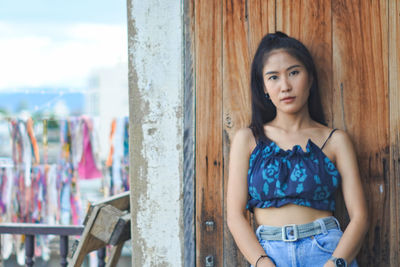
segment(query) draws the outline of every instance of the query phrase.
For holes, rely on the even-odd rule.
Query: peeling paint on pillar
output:
[[[158,0],[127,0],[128,18],[129,66],[130,136],[130,168],[132,228],[132,266],[182,266],[183,262],[182,180],[183,134],[183,117],[182,110],[183,106],[182,33],[182,1]]]

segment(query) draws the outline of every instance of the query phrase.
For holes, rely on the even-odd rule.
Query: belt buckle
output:
[[[282,240],[286,242],[293,242],[298,240],[298,232],[297,225],[295,224],[287,224],[282,227]],[[287,236],[286,229],[290,227],[292,227],[293,231],[294,239],[288,239]]]

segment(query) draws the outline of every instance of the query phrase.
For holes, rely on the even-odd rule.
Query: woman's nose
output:
[[[292,88],[290,83],[288,79],[288,78],[285,77],[281,79],[281,90],[284,91],[290,91]]]

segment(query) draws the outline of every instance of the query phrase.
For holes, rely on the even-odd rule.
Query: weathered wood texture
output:
[[[197,266],[222,266],[223,258],[223,190],[222,131],[222,53],[221,49],[222,41],[222,1],[204,1],[196,0],[195,5],[195,49],[196,57],[195,61],[196,75],[196,188],[196,262]]]
[[[400,2],[393,0],[362,1],[338,0],[256,0],[248,1],[234,0],[202,1],[196,0],[195,5],[194,22],[195,47],[196,125],[196,194],[197,264],[204,267],[207,254],[214,256],[214,266],[247,266],[246,261],[237,249],[222,216],[226,214],[225,191],[228,178],[228,163],[229,146],[235,130],[249,124],[250,114],[250,64],[257,45],[263,35],[276,30],[282,31],[301,40],[309,49],[316,63],[322,101],[328,125],[346,130],[352,138],[358,154],[361,174],[368,202],[370,217],[370,229],[358,258],[359,266],[400,266],[399,252],[400,230],[399,224],[400,190],[400,94],[399,90],[400,36]],[[337,215],[345,228],[348,218],[342,197],[338,196]],[[205,223],[211,219],[215,222],[213,230],[206,231]]]
[[[399,79],[400,75],[400,1],[389,1],[388,13],[389,19],[389,50],[388,54],[389,58],[389,117],[390,131],[389,168],[390,172],[389,179],[389,186],[390,225],[390,239],[389,248],[390,266],[399,266],[400,264],[399,254],[400,250],[400,228],[399,224],[400,218],[400,83]]]
[[[183,167],[183,204],[184,208],[183,213],[184,237],[184,267],[190,267],[195,266],[195,231],[195,158],[195,151],[194,147],[195,137],[195,119],[194,114],[195,110],[194,69],[194,20],[192,19],[194,15],[194,0],[184,0],[184,85],[184,143],[183,156],[184,160]]]
[[[83,262],[86,255],[90,252],[98,249],[104,247],[105,243],[90,234],[91,228],[95,221],[96,217],[100,210],[102,206],[97,206],[91,209],[91,214],[90,218],[86,222],[85,227],[76,250],[71,252],[73,253],[72,258],[68,265],[72,267],[81,266]]]
[[[360,266],[390,266],[391,221],[391,208],[394,203],[390,203],[389,132],[390,134],[389,113],[388,86],[388,13],[387,1],[353,1],[335,0],[332,5],[333,23],[333,77],[335,92],[335,98],[339,100],[333,107],[334,115],[333,126],[346,130],[351,136],[357,151],[360,167],[360,171],[367,198],[370,215],[370,229],[358,258]]]

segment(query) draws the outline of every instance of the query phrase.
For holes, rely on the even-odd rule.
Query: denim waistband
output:
[[[264,225],[260,225],[257,230],[256,233],[261,239],[268,240],[283,241],[292,242],[302,238],[308,237],[322,233],[326,233],[328,230],[335,229],[340,229],[340,225],[336,218],[332,216],[318,219],[310,223],[297,225],[295,224],[288,224],[281,227],[270,226]]]

